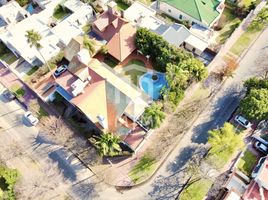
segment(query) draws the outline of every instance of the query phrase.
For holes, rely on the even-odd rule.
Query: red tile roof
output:
[[[250,183],[250,184],[247,189],[243,196],[243,199],[246,200],[263,200],[261,196],[260,187],[257,182],[254,181],[256,180],[252,180]],[[263,188],[261,190],[263,191],[264,199],[267,199],[268,197],[268,190],[267,190]]]
[[[127,20],[124,19],[119,16],[108,11],[106,11],[98,17],[98,19],[93,22],[93,30],[97,29],[95,32],[101,37],[105,40],[108,41],[114,36],[114,34],[118,32],[123,25],[127,23]]]
[[[136,29],[129,23],[127,23],[115,34],[107,44],[108,51],[110,55],[111,55],[115,58],[120,61],[122,61],[133,52],[136,48],[135,43],[135,39]]]

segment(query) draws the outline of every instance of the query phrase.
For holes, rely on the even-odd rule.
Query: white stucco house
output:
[[[38,1],[41,3],[47,2],[45,9],[38,13],[30,16],[17,23],[8,25],[5,32],[0,33],[0,40],[18,57],[22,58],[32,66],[43,64],[45,63],[44,59],[48,60],[54,56],[63,48],[68,44],[73,37],[84,34],[83,33],[82,27],[90,20],[93,15],[92,7],[83,3],[78,0],[69,0],[65,1],[63,6],[67,6],[66,7],[73,12],[61,21],[51,24],[55,21],[52,16],[55,8],[60,1],[56,0],[50,1]],[[25,36],[27,31],[33,29],[41,34],[42,38],[40,42],[42,47],[41,46],[40,51],[43,56],[43,58],[40,54],[34,47],[30,47]]]
[[[26,18],[30,16],[30,14],[15,1],[12,1],[8,2],[0,7],[0,29],[5,27],[11,24],[13,24],[21,21]]]
[[[157,0],[156,8],[161,12],[162,12],[170,16],[175,19],[180,20],[185,20],[189,21],[192,25],[194,24],[198,24],[201,26],[208,28],[212,27],[219,19],[223,11],[224,7],[224,0]]]

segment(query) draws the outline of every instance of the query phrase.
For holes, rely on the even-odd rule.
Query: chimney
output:
[[[110,1],[112,2],[109,2],[107,6],[108,6],[108,12],[111,14],[115,14],[117,6],[117,5],[114,1]]]

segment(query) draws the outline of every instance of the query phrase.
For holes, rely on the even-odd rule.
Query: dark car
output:
[[[60,65],[62,66],[58,67],[54,73],[54,76],[57,77],[58,77],[67,70],[67,66],[65,65]]]
[[[4,97],[10,101],[15,99],[16,98],[15,94],[8,90],[5,90],[3,93]]]
[[[264,144],[259,141],[258,141],[254,143],[256,144],[255,145],[256,149],[267,155],[268,151],[268,147]]]

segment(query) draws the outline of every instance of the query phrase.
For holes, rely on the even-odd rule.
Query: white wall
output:
[[[160,10],[166,14],[174,18],[175,19],[180,20],[188,20],[190,23],[195,22],[195,23],[207,28],[209,27],[208,25],[201,22],[202,21],[197,20],[194,18],[188,15],[173,7],[166,3],[162,2],[160,2],[159,10]],[[182,15],[182,18],[180,19],[179,16]],[[170,10],[171,12],[168,11]]]

